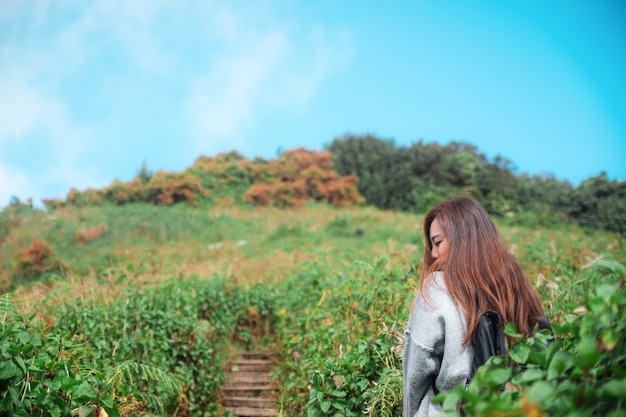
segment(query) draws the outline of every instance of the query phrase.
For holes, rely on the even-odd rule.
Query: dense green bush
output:
[[[162,392],[179,393],[178,384],[159,369],[135,362],[123,361],[106,368],[91,360],[96,355],[95,347],[85,345],[82,341],[70,334],[55,331],[52,327],[51,318],[38,315],[22,316],[12,302],[11,297],[6,294],[0,298],[0,337],[0,416],[43,416],[50,417],[74,415],[83,416],[93,415],[96,410],[103,409],[112,417],[119,416],[121,410],[144,413],[149,410],[162,410],[160,398],[152,393],[141,389],[141,384],[159,384]]]
[[[578,224],[583,226],[607,230],[626,236],[626,181],[609,181],[605,173],[589,178],[582,182],[568,197],[559,208]]]
[[[22,317],[6,295],[0,302],[2,361],[0,368],[0,415],[67,415],[71,409],[86,415],[102,406],[111,415],[160,414],[164,415],[221,416],[220,389],[224,381],[223,362],[229,342],[247,348],[278,344],[284,362],[276,373],[283,384],[281,406],[285,415],[401,416],[402,399],[401,359],[403,326],[416,285],[416,271],[402,271],[391,266],[383,256],[369,263],[358,261],[337,272],[320,262],[303,262],[296,273],[276,286],[256,285],[246,288],[218,276],[209,280],[176,278],[144,289],[135,289],[105,305],[79,300],[59,307],[53,327],[49,316]],[[625,266],[613,261],[601,260],[571,278],[575,287],[563,287],[568,296],[545,300],[553,304],[548,310],[556,339],[543,332],[512,346],[507,357],[494,357],[477,374],[468,387],[460,386],[437,397],[454,416],[460,403],[468,415],[513,415],[622,416],[626,410],[626,311]],[[510,325],[505,332],[513,337],[519,337]],[[331,227],[343,228],[341,221]]]
[[[405,273],[388,265],[388,258],[383,257],[371,263],[354,262],[347,271],[338,274],[332,273],[319,263],[306,263],[298,273],[281,284],[277,289],[283,296],[276,300],[282,308],[280,328],[283,344],[284,367],[280,373],[284,388],[283,406],[289,415],[298,416],[306,414],[312,416],[336,415],[349,416],[361,415],[368,410],[376,415],[386,415],[390,410],[401,411],[401,392],[397,392],[398,382],[397,377],[401,372],[398,336],[404,331],[396,326],[397,317],[404,316],[411,294],[406,287]]]
[[[281,290],[290,295],[298,282],[300,287],[297,297],[286,296],[278,301],[284,308],[281,323],[285,364],[281,374],[285,389],[283,405],[290,415],[328,416],[339,415],[401,416],[402,396],[401,345],[403,320],[415,287],[414,272],[407,275],[387,266],[384,258],[371,264],[355,263],[349,268],[350,272],[335,274],[318,264],[303,265],[303,270],[281,286]],[[437,397],[454,416],[460,403],[468,415],[515,415],[622,416],[626,411],[626,338],[626,290],[624,283],[626,268],[617,262],[600,260],[572,279],[578,288],[574,291],[566,286],[567,298],[550,300],[548,311],[553,323],[555,338],[547,332],[542,332],[511,347],[508,357],[495,357],[479,371],[468,388],[461,386]],[[513,337],[520,337],[510,325],[505,332]],[[580,302],[587,307],[583,312]]]
[[[102,406],[110,416],[155,415],[219,416],[223,411],[219,403],[224,377],[223,362],[229,340],[248,348],[273,340],[276,318],[273,306],[275,293],[265,286],[257,285],[247,289],[217,277],[211,280],[171,280],[153,287],[132,290],[124,297],[103,305],[78,299],[72,304],[60,306],[55,318],[22,317],[6,295],[0,301],[0,315],[2,319],[0,377],[0,415],[23,415],[66,416],[73,410],[85,416]]]
[[[214,201],[224,200],[225,198],[230,199],[237,204],[244,204],[243,196],[245,191],[249,189],[253,181],[253,177],[247,169],[247,160],[240,154],[234,151],[229,153],[221,153],[214,157],[201,156],[196,159],[189,171],[200,179],[202,188],[211,192],[210,198]]]
[[[90,359],[104,369],[109,369],[124,361],[147,365],[159,369],[171,376],[181,387],[182,399],[158,385],[151,388],[163,402],[165,410],[168,415],[175,411],[180,414],[198,416],[218,415],[221,409],[219,403],[221,387],[224,381],[223,362],[227,344],[230,339],[251,345],[267,334],[266,329],[272,328],[273,312],[270,303],[273,294],[264,287],[252,287],[248,291],[217,277],[212,280],[191,279],[187,280],[171,280],[157,286],[130,292],[123,298],[114,300],[105,306],[84,304],[78,299],[76,306],[65,306],[57,318],[57,328],[61,333],[72,334],[87,346],[93,349]]]
[[[626,416],[626,308],[625,267],[615,262],[600,261],[596,267],[585,276],[593,282],[595,277],[602,280],[609,279],[612,283],[598,285],[586,301],[586,311],[578,316],[570,315],[565,324],[554,324],[555,340],[545,331],[515,345],[509,353],[508,358],[494,357],[481,369],[467,388],[460,386],[448,393],[441,393],[438,398],[450,412],[450,416],[458,415],[456,410],[460,402],[468,415],[551,416]],[[519,337],[514,328],[509,326],[506,334]]]

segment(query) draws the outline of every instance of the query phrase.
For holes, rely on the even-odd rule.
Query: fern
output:
[[[181,397],[181,391],[180,384],[166,372],[159,368],[152,366],[131,361],[126,361],[111,370],[110,374],[106,378],[107,382],[112,388],[114,398],[118,388],[130,385],[136,385],[141,382],[149,384],[158,384],[161,392],[166,392],[174,395],[177,397]],[[140,395],[145,404],[151,409],[156,410],[159,415],[165,414],[163,402],[159,396],[140,392],[135,389],[135,395]]]
[[[368,417],[390,417],[398,415],[402,412],[402,370],[391,368],[383,368],[382,374],[372,389],[367,394],[368,399],[366,412]]]
[[[20,317],[19,310],[14,304],[12,295],[9,292],[0,296],[0,317],[2,321],[3,328],[10,322],[12,322],[15,318]]]

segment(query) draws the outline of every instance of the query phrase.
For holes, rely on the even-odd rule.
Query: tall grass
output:
[[[423,249],[420,227],[421,216],[362,207],[338,209],[328,205],[315,203],[299,209],[280,209],[264,207],[196,207],[180,204],[168,207],[139,204],[133,205],[59,209],[50,213],[36,210],[0,211],[3,234],[0,256],[0,281],[5,291],[11,289],[29,306],[50,294],[60,298],[66,290],[69,298],[74,287],[89,286],[94,295],[112,297],[124,293],[128,285],[141,285],[194,274],[201,277],[223,274],[241,283],[266,283],[273,285],[290,276],[298,265],[305,261],[321,260],[336,272],[357,260],[368,261],[380,254],[389,257],[391,264],[407,271],[419,262]],[[603,256],[626,260],[626,250],[621,239],[611,234],[555,224],[553,228],[536,228],[499,223],[499,229],[531,280],[539,282],[541,291],[556,291],[573,283],[569,281],[594,259]],[[34,285],[9,286],[16,281],[12,268],[15,255],[36,239],[42,239],[51,244],[57,256],[71,268],[66,278],[55,277]],[[106,232],[84,244],[77,241],[77,231],[105,224]]]
[[[183,380],[194,374],[194,384],[182,386],[187,399],[162,404],[199,410],[188,415],[219,415],[218,399],[222,356],[228,339],[247,346],[255,340],[252,324],[257,313],[265,316],[276,330],[271,341],[284,359],[278,375],[283,385],[281,404],[286,415],[328,415],[333,412],[343,415],[399,415],[401,394],[400,349],[402,329],[417,282],[422,248],[419,216],[361,207],[340,210],[320,203],[297,209],[280,209],[245,207],[157,207],[141,205],[61,209],[51,213],[31,210],[0,213],[2,278],[13,281],[12,299],[27,319],[16,327],[19,332],[4,335],[15,349],[38,345],[39,339],[28,332],[32,317],[58,318],[55,329],[84,339],[71,341],[76,357],[87,358],[95,373],[82,366],[75,371],[89,374],[89,380],[67,379],[71,383],[61,394],[99,383],[110,391],[107,398],[99,398],[95,391],[76,403],[113,405],[116,400],[121,411],[133,393],[97,382],[120,367],[113,359],[177,371]],[[532,398],[532,411],[555,410],[577,399],[577,385],[570,388],[563,381],[581,378],[599,389],[585,390],[587,411],[592,410],[594,391],[610,402],[623,386],[612,382],[617,376],[623,377],[623,367],[612,362],[623,361],[623,296],[625,247],[621,238],[606,233],[560,225],[538,228],[499,222],[499,230],[539,292],[559,338],[558,353],[540,356],[545,363],[552,363],[546,375],[559,383],[550,398],[535,395],[547,386],[523,379],[544,372],[542,367],[529,374],[504,375]],[[49,276],[33,283],[19,283],[11,266],[15,253],[34,240],[46,240],[70,269],[66,276]],[[527,406],[526,397],[516,391],[500,402],[500,388],[492,385],[485,395],[460,390],[446,401],[456,402],[460,398],[492,410],[512,410]],[[16,365],[2,375],[18,381],[30,381],[29,371],[12,355]],[[104,232],[90,239],[77,239],[78,232],[104,224]],[[149,368],[132,368],[157,383],[165,381]],[[35,332],[44,340],[59,336],[43,327]],[[55,372],[63,372],[61,364],[43,357]],[[600,374],[594,362],[597,357],[608,364]],[[129,403],[134,407],[150,404],[151,398]],[[46,392],[33,392],[33,398],[47,401]],[[580,352],[587,352],[588,362],[579,363]],[[564,370],[556,359],[573,363]],[[170,383],[167,391],[178,396]],[[206,402],[210,390],[211,408]]]

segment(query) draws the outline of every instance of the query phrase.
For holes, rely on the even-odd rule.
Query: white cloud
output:
[[[248,47],[239,49],[231,56],[221,57],[220,61],[208,70],[206,75],[194,83],[191,89],[191,94],[186,103],[186,108],[189,116],[192,133],[201,144],[206,140],[213,141],[230,137],[240,137],[243,130],[250,126],[255,116],[255,105],[262,99],[259,95],[262,87],[268,80],[284,58],[287,42],[285,38],[280,35],[269,34]]]
[[[32,178],[20,170],[6,166],[0,162],[0,210],[9,204],[11,197],[15,196],[19,198],[25,199],[32,195],[36,192],[36,187],[32,180]]]
[[[146,157],[145,151],[132,148],[146,127],[164,122],[177,127],[173,140],[186,142],[180,147],[191,156],[235,149],[245,152],[249,134],[264,116],[277,112],[293,112],[305,109],[329,75],[343,67],[351,55],[351,40],[345,33],[317,27],[308,27],[281,14],[280,2],[196,2],[174,3],[164,0],[103,0],[85,3],[78,1],[61,2],[6,0],[0,10],[0,204],[14,194],[36,198],[61,197],[72,187],[81,188],[101,186],[120,176],[114,161],[85,161],[88,152],[120,146],[119,151],[141,160]],[[28,146],[45,162],[35,168],[29,167],[27,161],[7,160],[4,151],[15,145]],[[147,99],[166,103],[148,111],[140,107]],[[142,137],[144,147],[149,140]]]
[[[219,14],[218,24],[221,31],[213,33],[224,46],[225,53],[214,58],[203,75],[192,84],[185,104],[186,114],[189,119],[190,133],[196,145],[193,151],[210,154],[220,151],[236,149],[242,151],[246,149],[246,135],[260,118],[272,112],[293,112],[305,109],[328,76],[344,67],[353,55],[350,36],[342,31],[328,32],[321,28],[303,29],[271,21],[266,23],[267,28],[250,14],[243,13],[237,15],[222,8]]]
[[[90,145],[107,140],[106,135],[97,134],[76,119],[77,108],[64,95],[64,83],[71,83],[71,78],[88,66],[90,60],[100,52],[107,41],[91,42],[99,32],[105,33],[104,38],[117,34],[120,42],[124,38],[131,40],[131,48],[136,52],[148,50],[148,41],[126,29],[141,18],[115,20],[113,3],[101,2],[79,14],[79,18],[62,25],[58,21],[51,22],[51,9],[45,2],[34,2],[32,10],[22,6],[27,2],[14,2],[0,16],[0,21],[9,24],[5,39],[0,45],[0,207],[5,206],[13,195],[23,198],[31,197],[38,203],[41,198],[63,198],[70,187],[83,188],[103,185],[96,167],[83,159]],[[23,148],[30,146],[29,153],[41,163],[34,164],[26,160],[7,160],[8,147],[19,145]],[[130,55],[141,56],[152,66],[158,59],[148,53]],[[51,32],[48,27],[51,23],[60,26]]]
[[[13,195],[23,199],[32,198],[36,205],[40,207],[42,198],[63,198],[71,187],[83,188],[98,183],[103,185],[96,172],[89,171],[90,162],[83,159],[84,153],[96,138],[95,133],[74,119],[67,103],[49,93],[35,81],[29,80],[27,72],[21,73],[0,68],[0,157],[0,207],[4,206]],[[8,159],[14,147],[28,150],[19,153],[23,160]]]
[[[57,190],[61,188],[69,189],[71,185],[81,182],[80,178],[63,174],[64,170],[71,171],[79,164],[82,151],[86,148],[91,133],[71,119],[64,104],[35,87],[18,73],[0,73],[0,135],[0,207],[7,203],[10,197],[15,195],[21,198],[31,197],[37,200],[51,196],[43,195],[44,190]],[[24,157],[46,162],[33,167],[27,160],[19,161],[6,159],[12,146],[23,148],[30,146],[29,152]]]
[[[29,85],[28,81],[20,74],[15,72],[0,72],[0,116],[1,120],[0,127],[0,149],[5,142],[12,141],[18,141],[33,130],[46,124],[50,121],[51,113],[55,112],[56,104],[42,95],[39,91]]]

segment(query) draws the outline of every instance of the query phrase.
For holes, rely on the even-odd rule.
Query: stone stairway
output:
[[[270,354],[263,352],[244,352],[237,355],[226,362],[226,380],[223,390],[222,404],[225,410],[229,411],[236,417],[268,417],[279,416],[278,405],[278,387],[269,375],[274,363]]]

